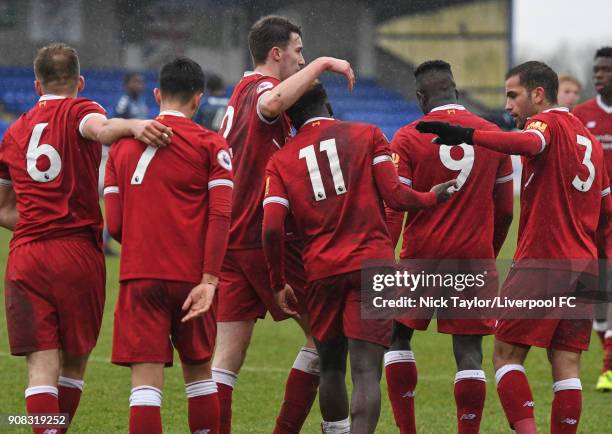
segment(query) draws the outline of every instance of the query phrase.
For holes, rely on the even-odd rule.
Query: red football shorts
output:
[[[213,356],[216,334],[216,315],[218,296],[214,299],[210,309],[202,316],[182,324],[181,320],[186,314],[182,307],[189,293],[197,283],[182,282],[147,279],[137,279],[121,282],[118,300],[115,311],[112,358],[113,363],[121,365],[129,365],[133,363],[161,363],[172,367],[173,357],[173,347],[177,349],[182,362],[188,364],[196,364],[208,361]]]
[[[84,355],[94,348],[100,331],[105,299],[105,265],[103,253],[98,245],[90,238],[74,236],[69,238],[61,238],[30,242],[17,247],[10,252],[5,277],[5,296],[8,331],[11,353],[15,355],[25,355],[32,352],[54,349],[60,349],[73,355]]]
[[[476,307],[468,311],[464,308],[454,306],[450,303],[448,307],[417,307],[410,310],[406,317],[396,319],[399,323],[416,330],[427,330],[435,312],[437,319],[437,331],[440,333],[458,335],[492,335],[495,331],[495,321],[490,311],[483,311],[481,318]],[[469,299],[473,297],[482,297],[487,298],[497,294],[498,288],[498,274],[495,270],[486,272],[485,286],[481,288],[465,290],[460,293],[463,299]],[[452,288],[427,288],[421,297],[447,298],[458,295]]]
[[[245,249],[243,250],[228,250],[224,258],[219,287],[219,310],[217,320],[222,322],[255,320],[259,318],[264,318],[268,310],[276,322],[290,317],[277,306],[269,279],[269,273],[263,249]],[[301,246],[297,243],[285,243],[285,273],[288,283],[293,289],[298,300],[297,312],[305,313],[305,277],[301,254]]]
[[[361,319],[361,271],[352,272],[333,276],[311,282],[308,287],[307,298],[307,306],[311,331],[314,338],[320,342],[330,340],[340,335],[353,339],[360,340],[388,347],[391,342],[392,320],[380,319]]]
[[[562,312],[556,311],[554,317],[542,318],[504,318],[502,313],[501,317],[496,326],[495,335],[496,339],[507,343],[548,348],[565,351],[581,352],[588,349],[591,334],[592,318],[576,319],[563,318]],[[568,290],[572,291],[577,282],[572,271],[566,270],[552,270],[530,269],[523,268],[511,270],[502,288],[501,297],[505,294],[542,294],[545,287],[550,286],[555,282],[568,282]],[[582,306],[581,309],[586,309],[590,312],[590,306]]]

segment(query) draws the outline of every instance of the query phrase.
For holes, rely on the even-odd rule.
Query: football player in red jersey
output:
[[[452,176],[458,178],[458,190],[450,202],[441,206],[408,214],[400,257],[404,259],[445,259],[451,261],[476,260],[487,270],[489,280],[486,290],[497,293],[497,275],[493,261],[501,248],[512,220],[513,206],[513,172],[510,156],[465,144],[455,147],[445,146],[431,147],[431,137],[417,132],[416,121],[398,130],[393,140],[392,149],[401,182],[419,191],[427,191],[433,185]],[[453,334],[453,350],[458,371],[455,377],[458,433],[478,432],[486,394],[485,374],[482,368],[482,336],[493,334],[495,321],[491,319],[461,319],[461,311],[451,308],[438,309],[438,332]],[[384,358],[388,391],[397,425],[402,433],[416,433],[414,413],[414,392],[417,382],[416,363],[410,344],[414,329],[425,331],[436,309],[427,309],[414,318],[398,319],[394,325],[393,343]],[[425,115],[421,121],[445,121],[464,126],[493,131],[499,130],[495,125],[471,113],[458,103],[457,91],[450,65],[440,60],[424,62],[415,71],[417,99]],[[387,210],[387,218],[394,247],[400,235],[405,214]],[[471,267],[465,272],[477,272]]]
[[[597,274],[595,234],[600,218],[605,222],[605,236],[609,237],[611,231],[610,218],[611,209],[609,181],[605,166],[602,146],[580,121],[564,108],[556,106],[558,82],[556,73],[542,62],[530,61],[512,68],[506,75],[506,108],[524,132],[503,133],[466,128],[442,122],[421,122],[416,126],[420,132],[438,134],[436,142],[451,145],[466,143],[505,153],[523,155],[523,166],[519,233],[514,265],[504,285],[501,295],[524,294],[535,298],[545,290],[560,287],[569,293],[577,294],[579,290],[593,288],[593,277]],[[582,313],[565,309],[558,312],[554,318],[509,318],[503,310],[495,331],[496,339],[493,359],[499,396],[509,422],[518,434],[536,432],[533,409],[534,403],[523,365],[531,345],[546,348],[552,368],[554,398],[551,415],[551,433],[576,433],[581,411],[581,385],[579,374],[581,352],[589,348],[591,321],[586,314],[573,320],[566,316]]]
[[[154,91],[161,110],[157,120],[173,130],[172,144],[162,149],[149,147],[134,139],[123,139],[111,148],[106,169],[104,193],[108,226],[111,235],[122,243],[119,298],[115,312],[112,362],[130,366],[132,371],[132,389],[130,397],[130,433],[162,433],[160,409],[164,376],[163,367],[172,364],[174,346],[181,359],[188,403],[188,417],[190,432],[218,433],[219,409],[216,384],[211,377],[211,360],[214,349],[216,330],[216,301],[215,292],[229,234],[232,188],[231,160],[225,140],[217,134],[205,129],[191,120],[198,108],[204,88],[204,75],[200,66],[189,58],[178,58],[162,66],[160,73],[160,87]]]
[[[97,190],[98,167],[100,163],[101,143],[110,143],[124,136],[134,136],[149,143],[161,146],[171,135],[171,130],[156,121],[107,119],[105,110],[97,103],[77,96],[84,86],[77,53],[73,48],[57,43],[40,49],[34,62],[36,93],[41,96],[35,107],[20,117],[7,131],[0,147],[0,224],[13,231],[5,279],[7,322],[11,354],[26,356],[30,380],[26,391],[26,406],[29,413],[68,413],[71,419],[75,414],[83,387],[83,378],[88,355],[95,345],[100,329],[105,293],[105,266],[101,246],[102,219]],[[34,428],[34,432],[43,432],[46,428]]]
[[[261,244],[262,206],[265,178],[265,167],[271,155],[282,146],[290,135],[290,124],[283,112],[301,96],[316,77],[326,70],[345,75],[351,89],[355,78],[349,63],[343,60],[327,57],[317,58],[306,66],[302,53],[301,29],[283,17],[270,16],[262,18],[254,24],[249,34],[249,47],[255,67],[254,72],[246,73],[233,91],[220,131],[226,139],[231,150],[234,170],[234,195],[229,243],[221,274],[219,300],[217,347],[213,362],[213,377],[218,384],[221,407],[221,433],[229,433],[231,425],[231,403],[233,387],[244,360],[256,319],[265,317],[268,310],[276,321],[288,318],[276,305],[271,288]],[[299,352],[288,378],[282,407],[274,430],[275,434],[299,432],[316,396],[318,384],[318,357],[308,331],[306,319],[297,320],[306,335],[306,344]],[[302,291],[304,278],[301,260],[301,243],[293,237],[288,241],[285,262],[296,291]]]
[[[603,47],[596,51],[593,69],[595,88],[598,94],[596,97],[574,108],[573,114],[581,120],[587,128],[603,145],[608,177],[612,176],[612,47]],[[604,359],[602,372],[597,382],[596,389],[602,391],[612,391],[612,303],[596,305],[594,326],[604,346]],[[601,260],[600,275],[600,287],[604,290],[609,291],[608,282],[610,274],[609,265],[610,258],[605,255],[605,243],[610,241],[600,234],[598,241],[598,253]]]
[[[308,282],[307,311],[311,329],[321,361],[321,382],[319,390],[323,433],[373,433],[379,417],[381,364],[384,350],[390,343],[391,320],[361,319],[361,271],[364,261],[376,259],[394,261],[394,254],[385,220],[383,200],[391,207],[402,210],[433,206],[451,196],[454,180],[436,185],[428,193],[420,193],[401,185],[393,166],[387,140],[378,128],[370,124],[340,122],[332,118],[324,87],[318,82],[287,111],[294,126],[299,129],[297,135],[271,157],[266,170],[266,193],[264,201],[263,244],[270,271],[270,279],[280,306],[287,314],[296,315],[296,296],[287,280],[283,261],[285,246],[285,219],[290,210],[305,244],[303,257]],[[352,380],[354,385],[351,408],[352,427],[349,423],[345,379],[347,351],[351,359]]]

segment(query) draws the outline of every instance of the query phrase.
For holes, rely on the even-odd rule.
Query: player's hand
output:
[[[138,140],[146,144],[157,148],[165,146],[170,143],[173,134],[172,129],[155,120],[141,120],[134,123],[132,134]]]
[[[181,321],[186,322],[202,315],[209,310],[214,298],[216,287],[214,284],[208,283],[200,283],[191,290],[182,307],[182,311],[188,311]]]
[[[298,302],[294,292],[291,286],[285,283],[285,287],[281,290],[275,293],[275,298],[278,305],[282,311],[289,315],[293,317],[299,317],[299,315],[295,308],[298,304]]]
[[[349,91],[352,91],[356,80],[355,74],[349,62],[345,60],[331,57],[326,57],[327,65],[327,70],[339,74],[344,75],[348,83],[348,87]]]
[[[419,122],[416,126],[417,130],[422,133],[432,133],[440,136],[436,138],[431,142],[440,145],[448,145],[450,146],[457,145],[464,143],[471,145],[473,144],[472,137],[473,139],[474,128],[466,128],[444,122],[431,121],[433,122]]]
[[[433,186],[430,191],[435,193],[437,197],[437,202],[440,203],[446,202],[457,190],[457,181],[458,180],[455,179]]]

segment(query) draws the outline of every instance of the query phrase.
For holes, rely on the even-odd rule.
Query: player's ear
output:
[[[84,90],[85,86],[85,79],[81,74],[79,77],[78,92],[82,92]]]
[[[157,104],[160,105],[161,105],[161,93],[159,88],[154,88],[153,92],[154,94],[154,98]]]
[[[542,104],[545,100],[545,91],[543,87],[540,86],[535,88],[531,91],[531,97],[533,102],[538,105]]]
[[[198,93],[200,94],[196,94],[193,99],[193,109],[196,113],[200,105],[201,100],[204,94],[202,93]]]
[[[34,84],[35,90],[37,95],[41,97],[44,93],[40,81],[36,80],[35,79]]]
[[[280,47],[275,46],[270,50],[270,54],[273,60],[276,61],[280,61],[282,56],[282,51]]]

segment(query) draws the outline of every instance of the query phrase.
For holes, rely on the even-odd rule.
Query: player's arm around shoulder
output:
[[[167,145],[171,141],[172,133],[172,129],[155,120],[144,120],[115,118],[109,119],[100,112],[95,116],[84,117],[79,124],[79,133],[86,139],[101,143],[105,145],[109,145],[124,137],[133,137],[150,146],[159,147]]]

